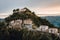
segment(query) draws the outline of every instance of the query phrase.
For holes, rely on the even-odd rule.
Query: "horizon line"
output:
[[[60,14],[35,14],[38,15],[47,15],[47,16],[51,15],[55,16],[53,15],[59,16]],[[0,15],[1,16],[10,16],[8,15],[4,14],[6,15],[2,14],[4,15]]]

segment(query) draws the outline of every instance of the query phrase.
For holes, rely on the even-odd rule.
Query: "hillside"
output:
[[[29,31],[26,29],[19,31],[11,29],[5,30],[1,30],[0,28],[0,40],[60,40],[60,39],[57,35],[48,33],[37,31]]]
[[[32,12],[27,8],[23,8],[20,12],[19,9],[15,9],[13,10],[13,14],[6,18],[5,19],[6,22],[8,23],[13,20],[21,19],[22,21],[26,19],[29,19],[29,17],[38,28],[40,25],[46,25],[50,27],[54,27],[54,25],[53,25],[48,21],[45,19],[43,19],[37,16],[37,14],[36,16],[34,12]]]

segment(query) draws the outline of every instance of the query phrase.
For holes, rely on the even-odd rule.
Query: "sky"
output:
[[[14,9],[21,8],[19,9],[26,7],[32,11],[33,11],[37,14],[35,15],[42,16],[60,16],[60,0],[0,0],[0,18],[4,18],[8,16],[13,13],[12,10]]]

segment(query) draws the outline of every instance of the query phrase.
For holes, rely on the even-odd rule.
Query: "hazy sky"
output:
[[[35,12],[37,15],[40,14],[41,14],[41,16],[45,16],[50,15],[48,16],[53,15],[60,15],[60,0],[0,0],[0,15],[3,15],[5,16],[0,16],[1,17],[7,17],[4,15],[9,15],[10,14],[11,14],[13,9],[20,8],[20,9],[26,7],[30,9],[30,10]],[[44,14],[45,15],[43,15],[43,14]]]

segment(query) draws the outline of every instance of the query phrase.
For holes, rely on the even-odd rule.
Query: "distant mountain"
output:
[[[3,22],[5,20],[2,18],[0,18],[0,22]]]
[[[52,24],[57,27],[60,27],[60,16],[45,16],[47,17],[42,17],[40,18],[46,19]]]

